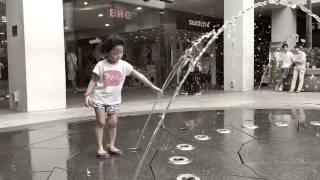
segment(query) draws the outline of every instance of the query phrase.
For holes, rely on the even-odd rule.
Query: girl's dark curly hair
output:
[[[113,34],[109,36],[108,36],[104,42],[101,48],[102,48],[102,52],[104,53],[108,53],[115,47],[119,45],[124,46],[124,39],[118,35],[117,34]]]

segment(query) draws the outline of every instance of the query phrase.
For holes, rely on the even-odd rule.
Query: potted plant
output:
[[[316,67],[320,67],[320,48],[319,47],[315,47],[314,50],[315,57],[314,58],[314,63]]]
[[[319,53],[319,48],[305,48],[304,51],[306,53],[307,57],[307,64],[309,64],[314,70],[318,65],[319,59],[318,55],[320,52]],[[309,68],[311,67],[306,67]]]

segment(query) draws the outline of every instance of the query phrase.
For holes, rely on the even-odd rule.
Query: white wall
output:
[[[14,90],[18,90],[21,95],[20,102],[16,108],[11,101],[11,108],[22,111],[36,111],[66,108],[65,66],[64,49],[63,14],[63,6],[62,1],[46,0],[39,1],[37,0],[22,0],[22,4],[20,0],[10,0],[7,8],[9,23],[8,29],[10,30],[10,25],[14,22],[18,24],[19,33],[17,38],[8,37],[8,56],[10,77],[9,84],[10,93]],[[18,13],[18,19],[16,22],[12,18]]]
[[[289,46],[289,48],[293,48],[296,43],[296,39],[294,35],[297,33],[297,24],[296,11],[288,7],[287,7],[280,9],[276,9],[272,11],[272,28],[271,41],[274,42],[281,42],[287,39],[287,42]]]
[[[228,29],[224,32],[224,89],[228,91],[246,91],[253,90],[254,84],[254,12],[252,9],[243,16],[237,20],[235,26]],[[253,6],[254,2],[253,0],[224,0],[224,17],[225,21],[231,17],[239,14],[239,12]],[[234,85],[231,88],[231,82]]]

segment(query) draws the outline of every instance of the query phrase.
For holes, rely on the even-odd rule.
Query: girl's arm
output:
[[[138,79],[143,82],[144,85],[152,89],[152,91],[154,91],[158,96],[162,96],[163,92],[163,91],[154,85],[142,74],[134,69],[132,70],[130,75],[133,77]]]
[[[92,75],[92,78],[89,83],[87,90],[85,94],[85,96],[90,96],[97,84],[98,78],[98,77],[94,72]]]
[[[87,90],[84,95],[85,97],[85,102],[86,106],[90,106],[92,103],[91,99],[91,95],[93,91],[97,84],[98,78],[99,78],[94,72],[92,75],[92,78],[89,83]]]

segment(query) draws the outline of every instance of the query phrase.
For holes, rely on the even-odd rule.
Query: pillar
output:
[[[241,17],[236,21],[235,26],[229,28],[225,30],[224,35],[224,90],[229,91],[248,91],[253,90],[254,86],[254,10],[248,11]],[[242,11],[254,5],[254,0],[224,0],[224,17],[226,22],[230,17],[238,15],[240,11]]]
[[[297,21],[296,12],[295,10],[288,7],[284,7],[286,8],[276,9],[272,10],[272,14],[271,41],[274,42],[280,42],[287,41],[288,44],[290,49],[295,47],[296,42],[297,26]]]
[[[7,30],[8,48],[9,84],[9,92],[11,96],[10,101],[10,108],[14,110],[30,112],[31,111],[36,111],[60,109],[66,108],[65,66],[64,47],[63,2],[52,0],[11,0],[6,2],[6,10],[8,18]]]

